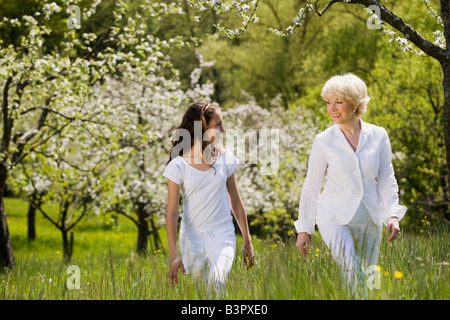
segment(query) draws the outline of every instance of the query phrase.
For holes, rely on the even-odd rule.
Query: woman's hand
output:
[[[245,243],[243,249],[243,262],[245,266],[246,264],[246,270],[250,269],[255,263],[254,261],[255,255],[253,248],[251,243]]]
[[[296,246],[299,250],[302,255],[305,255],[310,254],[309,245],[310,239],[310,235],[306,232],[299,232],[298,235]]]
[[[388,235],[390,231],[392,233],[388,236],[387,241],[388,242],[395,240],[399,234],[400,233],[399,222],[397,217],[391,217],[387,220],[386,227],[386,235]]]
[[[179,257],[172,258],[169,262],[169,269],[168,276],[170,281],[173,286],[174,284],[174,280],[177,285],[178,283],[178,276],[177,278],[178,269],[181,268],[182,273],[185,274],[185,270],[183,265],[182,262],[181,257],[177,256]]]

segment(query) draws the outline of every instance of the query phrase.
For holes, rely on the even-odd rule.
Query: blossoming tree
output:
[[[81,8],[75,5],[79,2],[66,0],[60,6],[53,2],[43,2],[41,11],[15,19],[4,18],[0,23],[11,28],[22,28],[23,34],[19,45],[0,46],[0,86],[2,90],[1,106],[2,116],[0,174],[0,265],[7,267],[14,266],[14,256],[3,201],[3,193],[9,173],[13,170],[28,156],[32,153],[53,157],[57,155],[51,142],[62,137],[81,138],[80,131],[103,133],[107,131],[102,127],[110,125],[105,120],[113,111],[101,101],[106,77],[123,77],[136,73],[149,75],[155,71],[159,65],[166,64],[165,56],[161,51],[161,43],[157,37],[145,33],[144,26],[139,25],[139,16],[127,16],[127,5],[121,1],[115,3],[111,25],[101,34],[78,32],[81,23],[93,16],[100,1],[93,2],[89,7]],[[44,50],[45,38],[54,31],[47,24],[57,13],[73,8],[76,16],[69,16],[62,40],[57,51]],[[174,12],[180,12],[178,7],[163,3],[146,1],[142,8],[150,15],[155,17]],[[67,167],[68,161],[61,167],[61,162],[49,160],[49,164],[59,164],[54,169],[68,170],[75,175],[81,173]],[[78,156],[93,157],[86,151]],[[74,125],[80,126],[76,130],[72,130]],[[103,137],[105,142],[112,137]],[[85,170],[90,171],[86,165]]]
[[[167,187],[167,183],[161,174],[167,162],[173,134],[187,106],[197,100],[210,99],[214,87],[209,83],[199,85],[197,76],[201,71],[201,67],[194,69],[192,76],[192,87],[186,90],[180,89],[180,82],[175,74],[173,78],[164,77],[164,66],[159,65],[151,74],[133,73],[119,80],[108,79],[102,98],[103,103],[109,106],[111,112],[107,117],[115,131],[114,140],[117,150],[121,155],[108,170],[112,174],[107,174],[113,187],[112,191],[103,194],[95,210],[99,212],[117,213],[130,220],[136,225],[138,232],[136,249],[138,253],[144,253],[148,251],[148,243],[150,239],[152,251],[163,248],[158,233],[160,218],[165,217]]]
[[[440,10],[435,10],[429,0],[422,0],[425,9],[436,22],[439,27],[433,31],[435,39],[429,40],[404,20],[389,9],[389,2],[380,0],[334,0],[330,1],[306,0],[305,7],[300,9],[285,29],[269,28],[271,32],[282,37],[288,37],[301,27],[306,16],[313,14],[324,16],[328,10],[339,5],[359,5],[368,12],[367,27],[371,29],[382,29],[390,39],[389,41],[397,43],[403,52],[407,51],[419,55],[428,56],[439,62],[443,73],[444,107],[444,132],[447,167],[447,181],[450,186],[450,48],[446,45],[450,40],[450,2],[446,0],[435,1],[440,3]],[[217,0],[193,1],[189,1],[190,6],[198,10],[198,14],[195,20],[200,21],[207,12],[213,12],[219,14],[235,13],[242,23],[238,28],[230,28],[220,24],[215,25],[230,38],[238,37],[248,29],[252,23],[256,23],[260,20],[257,14],[259,6],[264,2],[260,0],[237,0],[232,2]]]

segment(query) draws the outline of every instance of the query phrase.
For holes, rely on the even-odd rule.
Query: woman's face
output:
[[[331,98],[326,101],[327,103],[327,110],[330,116],[336,124],[344,124],[353,121],[356,116],[354,111],[352,101],[344,100],[340,98]]]
[[[223,125],[223,121],[222,114],[220,110],[216,109],[213,115],[208,124],[208,136],[213,142],[216,138],[216,137],[225,131],[225,129]],[[214,137],[214,139],[211,138]]]

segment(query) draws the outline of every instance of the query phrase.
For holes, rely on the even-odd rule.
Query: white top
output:
[[[183,195],[183,209],[181,227],[181,231],[186,234],[196,235],[200,232],[226,230],[234,230],[231,213],[226,184],[227,178],[232,175],[239,163],[233,153],[225,149],[225,153],[220,155],[212,167],[205,171],[200,170],[195,168],[180,156],[174,158],[169,162],[162,175],[181,186],[181,192]]]
[[[384,128],[366,123],[361,120],[361,132],[356,153],[352,148],[337,124],[316,135],[310,154],[306,179],[303,185],[300,199],[298,220],[294,222],[297,232],[303,232],[314,233],[314,224],[331,224],[344,225],[349,223],[361,202],[365,205],[374,221],[379,226],[386,222],[389,217],[395,216],[401,219],[405,214],[407,208],[398,204],[398,187],[391,161],[391,147],[387,132]]]

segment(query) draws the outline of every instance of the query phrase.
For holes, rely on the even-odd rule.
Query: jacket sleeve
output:
[[[307,174],[303,185],[300,198],[298,218],[294,223],[297,233],[301,232],[314,233],[317,204],[319,198],[325,175],[327,164],[325,156],[322,150],[318,136],[316,136],[312,146],[309,158]]]
[[[383,215],[384,213],[383,222],[386,224],[388,218],[393,217],[397,217],[399,220],[403,218],[407,210],[406,206],[399,205],[398,186],[395,176],[391,160],[392,158],[392,154],[390,141],[387,133],[385,129],[383,129],[382,144],[380,154],[380,163],[377,182],[379,198],[383,208]]]

